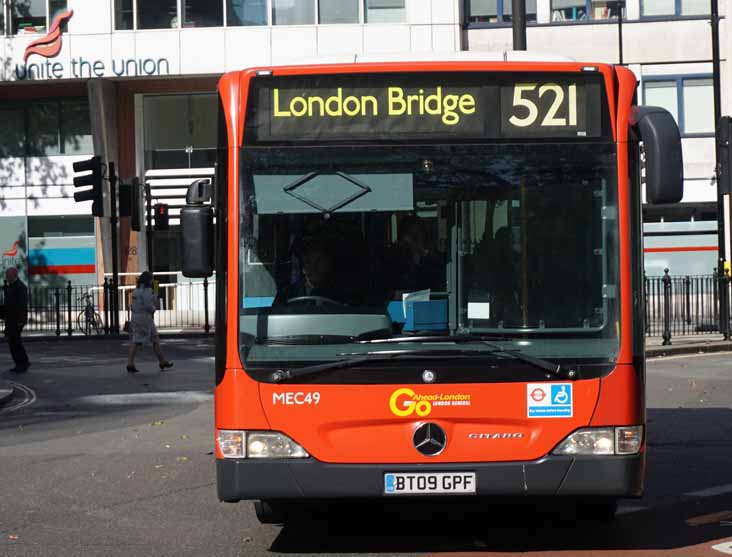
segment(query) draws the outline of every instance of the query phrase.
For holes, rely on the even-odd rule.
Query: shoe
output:
[[[160,371],[164,371],[169,368],[171,368],[175,365],[172,362],[166,361],[159,364],[160,370]]]
[[[128,373],[138,373],[139,371],[135,366],[131,366],[129,364],[126,368]]]
[[[10,372],[15,373],[23,373],[27,372],[28,368],[29,367],[20,368],[16,367],[9,370]]]

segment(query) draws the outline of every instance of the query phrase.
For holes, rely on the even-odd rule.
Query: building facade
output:
[[[4,265],[20,265],[32,283],[97,283],[110,268],[109,219],[92,219],[89,203],[74,203],[72,163],[97,153],[116,163],[118,175],[125,180],[154,171],[211,168],[216,147],[216,82],[222,73],[247,67],[351,56],[510,50],[512,46],[511,0],[98,0],[0,0],[0,240]],[[626,0],[621,31],[616,0],[527,0],[528,49],[539,54],[559,54],[578,60],[614,63],[622,61],[634,71],[640,82],[638,103],[665,106],[676,117],[683,135],[686,184],[684,199],[678,206],[645,209],[646,221],[707,221],[716,219],[716,188],[712,180],[714,165],[714,124],[709,3],[696,0]],[[131,233],[128,220],[122,218],[121,270],[133,273],[146,266],[148,247],[144,233]],[[155,236],[153,270],[177,272],[177,226]],[[722,98],[726,114],[729,48],[726,20],[722,20]]]

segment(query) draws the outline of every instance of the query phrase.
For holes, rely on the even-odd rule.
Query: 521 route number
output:
[[[515,84],[513,92],[513,101],[514,113],[508,120],[511,125],[521,128],[526,128],[536,125],[541,116],[538,100],[546,97],[551,103],[538,124],[543,127],[552,126],[562,127],[577,126],[577,86],[573,84],[565,87],[555,83],[548,83],[541,85],[534,83],[525,84]],[[566,111],[566,117],[558,117],[559,110]],[[515,107],[521,107],[517,111]]]

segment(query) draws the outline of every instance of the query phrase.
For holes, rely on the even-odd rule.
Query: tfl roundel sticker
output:
[[[529,383],[527,386],[527,416],[530,418],[571,418],[573,415],[573,396],[571,383]]]

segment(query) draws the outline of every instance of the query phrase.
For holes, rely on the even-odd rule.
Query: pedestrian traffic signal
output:
[[[79,176],[75,176],[73,180],[75,188],[82,188],[88,186],[92,187],[80,190],[74,193],[74,201],[79,202],[92,201],[92,215],[99,217],[104,216],[104,205],[102,183],[103,178],[102,173],[102,162],[98,155],[86,160],[73,163],[73,169],[75,174],[83,173]]]
[[[167,230],[169,229],[169,206],[166,204],[154,204],[154,230],[158,231]]]

